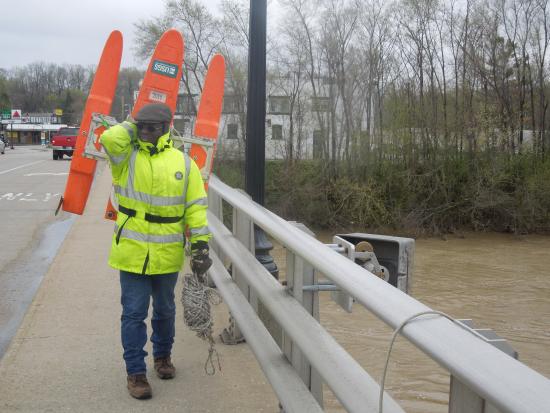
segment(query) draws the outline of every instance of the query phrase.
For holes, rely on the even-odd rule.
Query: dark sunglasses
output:
[[[163,125],[162,123],[156,124],[149,124],[139,123],[136,125],[138,130],[140,131],[144,130],[151,133],[162,129]]]

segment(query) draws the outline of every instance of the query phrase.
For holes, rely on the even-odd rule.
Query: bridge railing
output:
[[[394,329],[415,316],[431,309],[380,279],[268,210],[251,201],[245,194],[228,186],[213,175],[209,184],[209,226],[213,234],[213,248],[214,264],[210,274],[228,305],[233,316],[270,382],[285,411],[292,412],[320,411],[322,403],[316,384],[321,381],[327,384],[346,410],[352,412],[378,412],[379,385],[336,341],[318,322],[305,307],[300,286],[290,289],[281,285],[254,257],[254,225],[258,226],[289,251],[291,273],[310,272],[311,268],[321,273],[377,317]],[[461,393],[449,407],[450,412],[486,412],[490,411],[513,412],[546,412],[550,403],[550,380],[482,340],[450,320],[437,315],[429,315],[414,320],[404,326],[400,334],[450,372]],[[256,314],[263,306],[276,321],[296,351],[281,350]],[[233,208],[232,232],[223,223],[222,199]],[[384,412],[403,412],[402,408],[387,393],[384,397]],[[230,277],[220,258],[231,262],[232,273]],[[312,365],[309,372],[300,367]],[[303,284],[303,273],[298,279]]]

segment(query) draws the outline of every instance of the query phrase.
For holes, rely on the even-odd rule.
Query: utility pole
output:
[[[10,140],[10,149],[14,150],[13,141],[13,120],[10,120],[10,126],[11,128],[9,142]]]
[[[249,37],[248,78],[247,109],[246,151],[245,162],[245,189],[255,202],[264,205],[265,176],[265,128],[266,106],[266,56],[267,0],[250,0]],[[256,226],[254,232],[256,257],[270,272],[274,277],[278,279],[278,269],[269,252],[273,247],[262,229]]]
[[[247,121],[247,131],[245,169],[245,189],[255,202],[264,205],[265,159],[265,116],[266,110],[265,106],[266,92],[266,12],[267,7],[266,0],[250,0],[249,39],[248,74]]]

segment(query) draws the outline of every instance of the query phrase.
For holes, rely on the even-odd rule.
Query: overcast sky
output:
[[[116,29],[122,31],[124,42],[122,67],[132,66],[143,67],[144,63],[136,60],[133,53],[134,43],[134,24],[139,20],[161,15],[164,8],[164,0],[24,0],[16,1],[0,0],[0,68],[10,69],[16,66],[21,66],[38,61],[61,64],[70,63],[85,65],[97,64],[104,44],[110,32]],[[202,0],[213,12],[217,12],[220,0]]]

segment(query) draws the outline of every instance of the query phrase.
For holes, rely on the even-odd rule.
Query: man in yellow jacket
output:
[[[191,267],[194,272],[200,275],[204,274],[212,263],[208,255],[208,241],[211,235],[208,229],[206,216],[207,200],[203,182],[198,167],[186,154],[174,148],[169,131],[172,115],[170,108],[166,104],[146,104],[141,108],[133,121],[127,121],[112,127],[102,134],[100,140],[109,159],[115,193],[118,201],[118,215],[113,236],[109,264],[120,271],[122,313],[121,322],[121,335],[127,374],[128,391],[134,397],[140,399],[151,398],[152,392],[147,380],[145,359],[147,352],[143,350],[147,340],[146,318],[151,297],[153,306],[151,342],[153,347],[154,367],[157,374],[161,379],[174,378],[175,370],[170,358],[175,332],[175,312],[174,291],[178,275],[183,265],[186,229],[189,236],[192,255]]]

